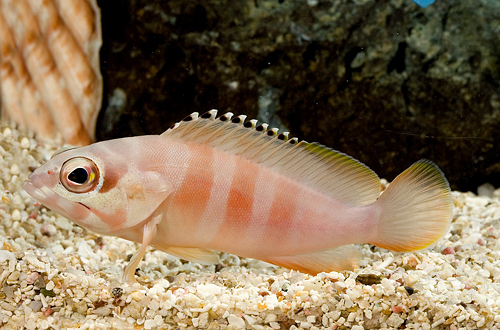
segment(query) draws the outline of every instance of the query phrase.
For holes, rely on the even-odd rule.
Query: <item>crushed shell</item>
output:
[[[207,266],[182,261],[150,248],[136,273],[140,284],[129,286],[120,280],[129,257],[138,249],[137,244],[113,237],[102,237],[87,231],[40,205],[22,190],[21,185],[29,173],[29,168],[49,159],[52,153],[61,147],[60,143],[35,140],[32,135],[24,135],[13,127],[1,126],[0,131],[0,281],[3,285],[0,291],[0,328],[6,329],[73,329],[313,329],[500,329],[500,190],[492,191],[490,197],[453,191],[454,215],[450,231],[431,248],[419,252],[398,254],[367,245],[359,245],[363,255],[361,270],[341,273],[333,272],[310,276],[254,260],[221,254],[222,264]]]
[[[53,137],[57,131],[69,144],[82,145],[90,143],[94,138],[96,119],[101,106],[103,85],[99,60],[99,50],[102,43],[100,13],[96,0],[1,0],[0,5],[0,93],[2,116],[45,137]]]

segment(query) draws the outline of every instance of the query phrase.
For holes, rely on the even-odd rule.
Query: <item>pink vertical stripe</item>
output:
[[[291,227],[296,210],[298,201],[297,189],[299,188],[295,183],[283,177],[279,177],[277,183],[271,208],[269,213],[269,217],[266,226],[266,230],[262,238],[263,242],[269,241],[276,245],[286,244],[288,240],[290,232],[295,229]]]
[[[217,236],[221,228],[225,223],[226,206],[235,173],[238,158],[232,156],[228,157],[219,152],[214,158],[214,182],[210,194],[210,198],[206,208],[198,224],[198,227],[196,231],[193,235],[198,242],[205,244],[213,241]]]
[[[182,184],[173,197],[171,204],[175,205],[179,209],[183,210],[185,214],[184,224],[195,229],[202,215],[205,210],[210,198],[210,192],[214,181],[213,164],[213,150],[211,147],[198,145],[187,145],[190,155],[187,169]]]
[[[240,232],[240,233],[244,233],[251,223],[252,217],[252,210],[254,199],[254,192],[257,178],[260,170],[259,166],[248,161],[238,158],[236,163],[236,167],[231,185],[227,202],[225,218],[227,220],[223,224],[219,233],[218,237],[229,235]]]

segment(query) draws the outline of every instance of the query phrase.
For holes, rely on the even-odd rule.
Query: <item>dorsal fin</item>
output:
[[[363,164],[347,155],[315,143],[309,143],[305,141],[298,142],[296,138],[289,138],[287,132],[278,134],[278,130],[273,128],[269,129],[267,124],[258,125],[256,120],[245,121],[246,116],[234,116],[229,112],[217,118],[217,110],[212,110],[200,116],[195,112],[170,128],[161,135],[167,138],[178,140],[189,143],[202,144],[237,155],[272,169],[333,197],[352,206],[361,206],[373,203],[378,197],[380,193],[380,181],[377,175]]]

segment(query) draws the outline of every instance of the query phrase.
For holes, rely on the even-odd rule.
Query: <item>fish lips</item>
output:
[[[34,198],[42,202],[47,199],[51,195],[55,193],[51,191],[51,188],[54,188],[57,183],[58,179],[53,173],[55,172],[49,171],[43,171],[43,173],[40,169],[36,169],[33,173],[29,175],[28,179],[23,183],[23,187],[26,192]]]
[[[47,199],[47,195],[43,193],[41,189],[37,188],[34,183],[30,180],[28,178],[23,184],[23,189],[32,197],[40,202],[42,202]]]

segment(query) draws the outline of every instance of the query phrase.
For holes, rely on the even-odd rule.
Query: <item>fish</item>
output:
[[[449,184],[439,167],[429,160],[420,160],[404,171],[383,191],[379,177],[364,164],[345,154],[316,143],[301,141],[255,120],[229,112],[218,117],[216,109],[200,115],[195,112],[159,135],[148,135],[108,140],[77,148],[71,147],[57,151],[50,160],[33,171],[23,185],[27,193],[42,204],[86,229],[104,235],[116,236],[142,244],[124,270],[123,281],[135,284],[135,271],[149,246],[186,260],[207,264],[218,263],[220,251],[255,259],[311,274],[334,271],[353,270],[359,267],[361,256],[356,244],[369,243],[385,249],[402,252],[424,249],[434,243],[448,230],[451,220],[452,204]]]

